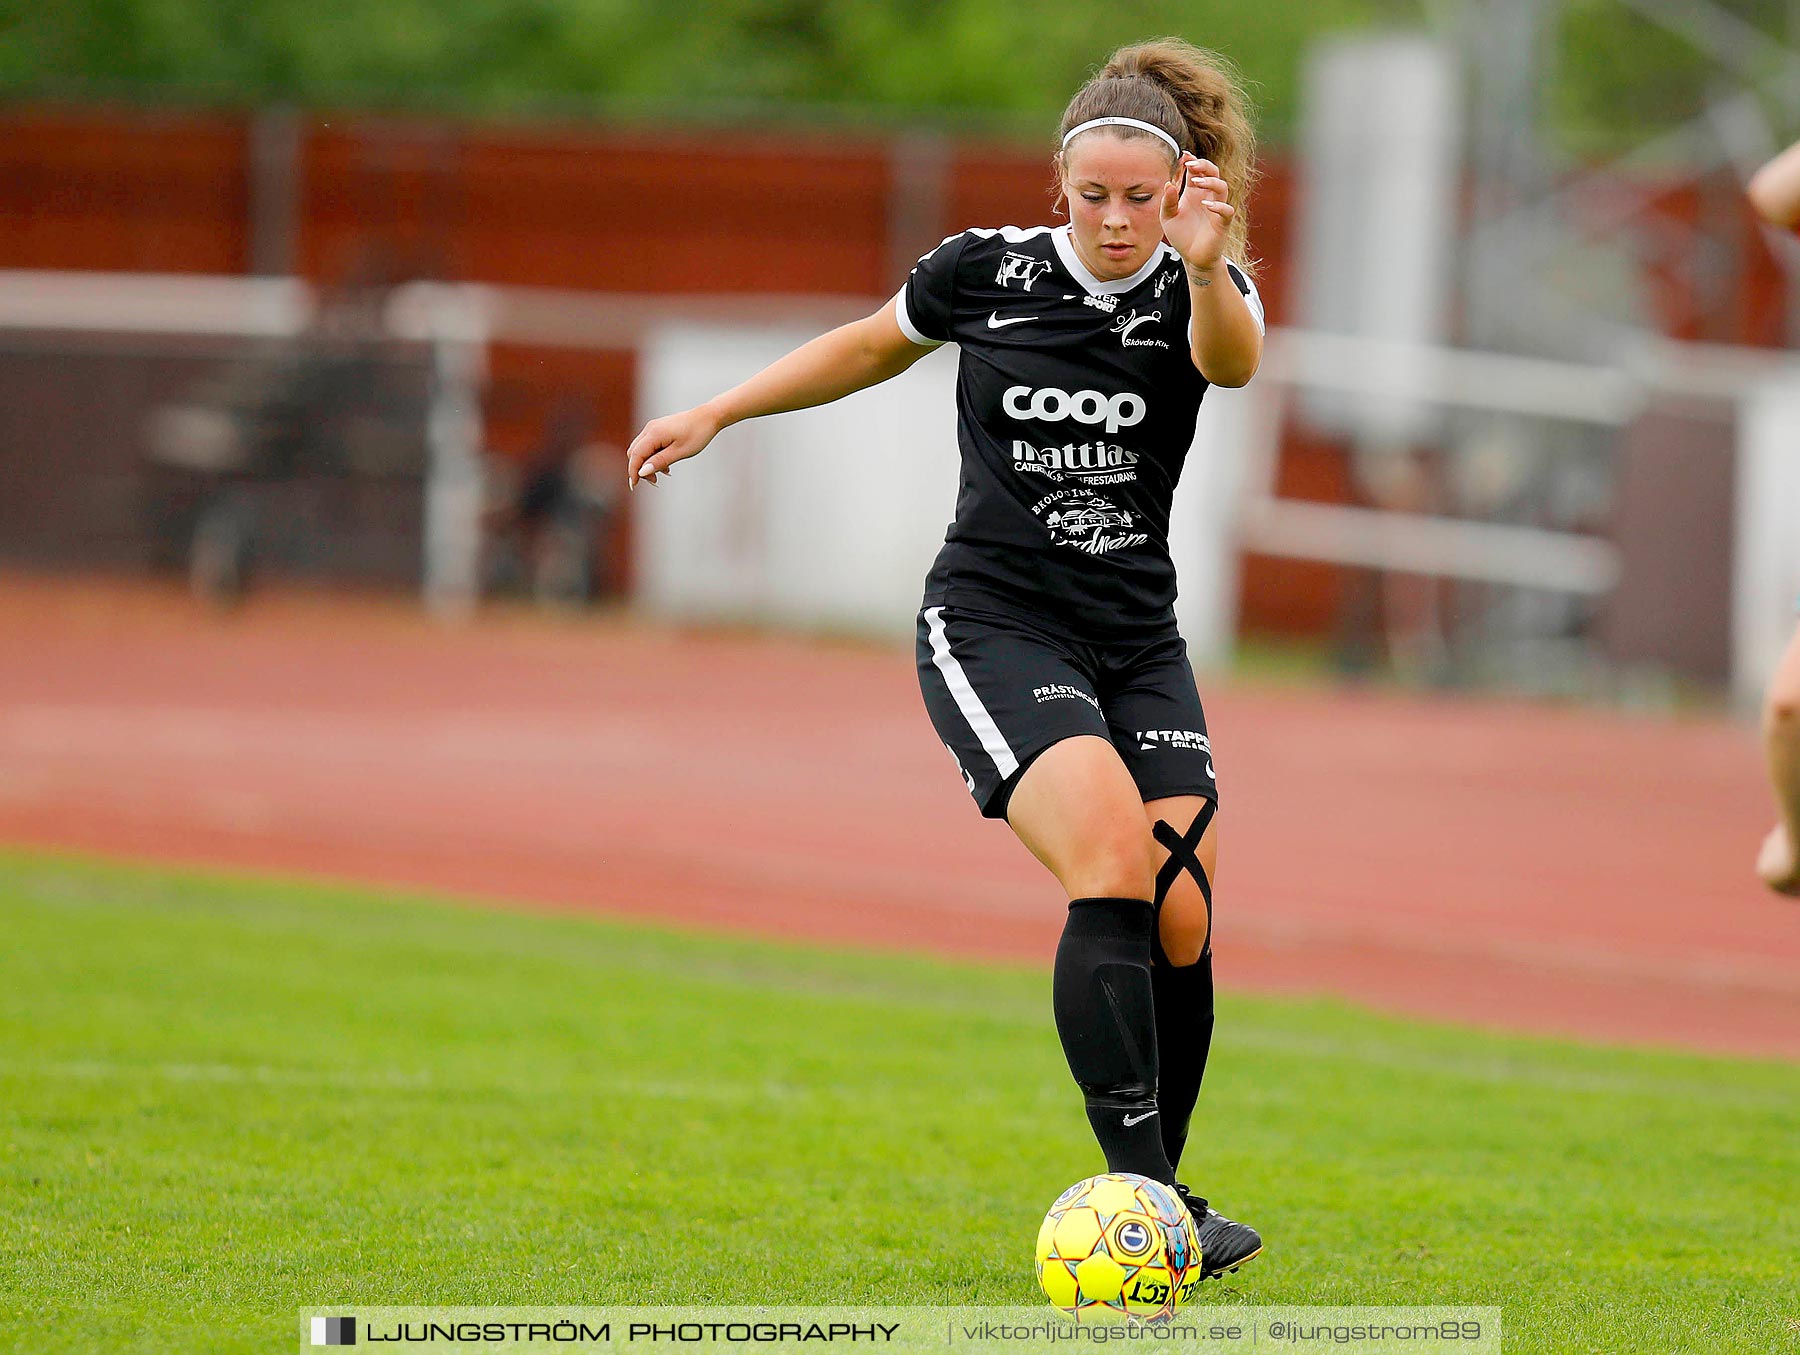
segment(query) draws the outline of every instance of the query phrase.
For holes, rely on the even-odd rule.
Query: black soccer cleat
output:
[[[1187,1186],[1178,1183],[1174,1188],[1183,1202],[1187,1205],[1196,1225],[1202,1252],[1202,1279],[1215,1278],[1238,1269],[1259,1254],[1263,1247],[1261,1236],[1254,1228],[1231,1220],[1211,1208],[1205,1198],[1192,1194]]]

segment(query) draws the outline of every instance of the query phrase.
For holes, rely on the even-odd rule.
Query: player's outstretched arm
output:
[[[699,454],[722,429],[748,418],[812,407],[830,402],[898,375],[933,349],[915,343],[900,329],[892,299],[879,311],[813,339],[730,390],[694,408],[650,421],[631,443],[627,453],[628,485],[633,487],[641,480],[653,483],[676,462]]]
[[[1768,689],[1764,704],[1763,720],[1766,755],[1780,818],[1764,841],[1757,865],[1758,873],[1768,886],[1784,894],[1800,896],[1800,627],[1796,629]]]
[[[1752,207],[1763,220],[1776,227],[1790,229],[1800,226],[1800,143],[1795,143],[1766,163],[1753,175],[1746,191]]]

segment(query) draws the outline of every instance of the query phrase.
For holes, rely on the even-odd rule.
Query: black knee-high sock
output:
[[[1171,1184],[1175,1177],[1164,1150],[1157,1099],[1158,1056],[1155,1008],[1150,967],[1151,938],[1155,920],[1153,904],[1141,899],[1099,897],[1072,900],[1055,960],[1053,990],[1055,1022],[1071,1072],[1083,1092],[1090,1123],[1111,1171],[1135,1172]]]
[[[1178,1167],[1188,1135],[1190,1121],[1204,1075],[1214,1028],[1214,983],[1210,948],[1194,965],[1176,968],[1168,963],[1159,946],[1152,974],[1159,1062],[1158,1122],[1166,1155],[1172,1167]]]

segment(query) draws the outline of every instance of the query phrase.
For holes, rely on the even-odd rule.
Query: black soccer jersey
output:
[[[1109,283],[1096,278],[1079,259],[1066,227],[971,229],[948,238],[916,265],[896,300],[900,327],[915,343],[960,345],[957,405],[962,470],[954,521],[926,582],[925,603],[1035,616],[1066,625],[1075,633],[1101,637],[1158,631],[1171,625],[1176,586],[1167,542],[1172,495],[1193,437],[1199,406],[1208,384],[1190,357],[1191,302],[1180,256],[1164,243],[1135,275]],[[1228,261],[1227,271],[1262,325],[1261,300],[1246,274]]]

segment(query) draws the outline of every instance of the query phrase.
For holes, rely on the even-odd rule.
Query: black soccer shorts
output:
[[[1193,794],[1217,801],[1217,784],[1203,710],[1184,642],[1173,629],[1158,639],[1096,644],[1059,636],[1041,623],[995,613],[929,605],[919,615],[917,649],[920,680],[928,715],[985,817],[1004,818],[1013,788],[1034,759],[1055,742],[1082,734],[1110,739],[1146,800]]]

